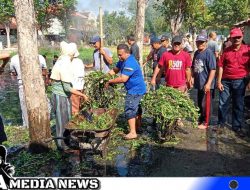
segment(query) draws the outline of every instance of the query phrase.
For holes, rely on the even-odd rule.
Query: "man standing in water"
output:
[[[119,61],[116,65],[116,67],[112,69],[109,73],[110,75],[114,75],[120,72],[121,74],[119,77],[109,80],[106,85],[120,83],[124,83],[127,92],[125,100],[125,116],[128,122],[130,128],[130,132],[126,135],[124,137],[125,140],[129,140],[137,138],[137,134],[136,130],[140,125],[140,119],[142,112],[140,105],[140,101],[146,92],[146,87],[140,66],[133,55],[131,55],[128,45],[124,44],[117,45],[117,52]]]

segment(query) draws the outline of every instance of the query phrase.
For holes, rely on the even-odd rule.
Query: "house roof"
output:
[[[88,19],[88,17],[87,16],[82,14],[83,13],[78,12],[74,12],[70,15],[77,17],[80,17],[84,19]]]
[[[250,25],[250,18],[249,18],[246,20],[242,21],[235,24],[233,25],[237,27],[247,26],[245,25]]]
[[[17,25],[16,20],[14,17],[12,18],[11,19],[10,29],[17,29]],[[0,23],[0,29],[5,29],[5,26],[4,25]]]

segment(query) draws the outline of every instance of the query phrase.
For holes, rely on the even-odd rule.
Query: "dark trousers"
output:
[[[65,126],[70,120],[72,115],[71,104],[70,98],[58,95],[53,93],[52,95],[52,99],[53,111],[55,115],[56,119],[56,136],[59,137],[63,137],[63,134],[65,130]],[[56,141],[57,147],[60,149],[64,149],[65,147],[64,141],[59,139],[59,140]]]
[[[199,121],[197,122],[201,123],[205,122],[206,116],[206,95],[203,89],[201,90],[198,89],[198,93],[197,96],[198,100],[199,114],[200,114]],[[209,118],[210,118],[212,110],[212,101],[213,97],[212,95],[214,91],[214,89],[210,90],[210,99],[211,97],[210,105],[210,109]],[[208,125],[210,122],[209,120],[209,122]]]
[[[230,101],[232,98],[232,126],[233,130],[236,130],[241,128],[242,127],[242,123],[244,119],[244,99],[245,93],[246,83],[245,79],[230,80],[228,79],[226,80],[222,80],[222,83],[224,87],[224,89],[221,93],[220,91],[219,100],[218,120],[218,124],[223,124],[226,122],[229,106]]]

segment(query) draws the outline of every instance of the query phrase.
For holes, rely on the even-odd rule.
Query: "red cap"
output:
[[[230,31],[230,36],[231,38],[236,37],[240,37],[238,36],[242,37],[243,35],[243,34],[240,28],[235,28]]]

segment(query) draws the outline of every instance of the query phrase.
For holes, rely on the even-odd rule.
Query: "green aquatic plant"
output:
[[[107,112],[100,115],[94,115],[92,116],[92,120],[90,121],[86,119],[82,121],[78,122],[76,122],[76,127],[83,130],[100,130],[109,128],[112,124],[113,123],[112,118],[108,112]]]
[[[176,123],[179,118],[184,119],[191,121],[193,126],[197,126],[198,116],[199,118],[198,109],[194,104],[194,102],[190,99],[188,95],[181,92],[173,88],[169,87],[161,86],[158,90],[154,91],[150,91],[149,93],[145,95],[142,101],[142,105],[145,111],[144,114],[148,117],[154,118],[160,132],[162,133],[161,135],[165,136],[172,135],[172,131]]]
[[[106,88],[105,85],[108,81],[109,80],[114,77],[107,74],[105,74],[99,71],[94,71],[96,72],[91,72],[89,75],[85,76],[84,94],[85,93],[90,98],[90,102],[88,103],[84,103],[83,105],[83,109],[87,109],[104,108],[121,108],[121,106],[120,105],[123,97],[123,93],[121,89],[121,85],[116,85],[110,86]]]

